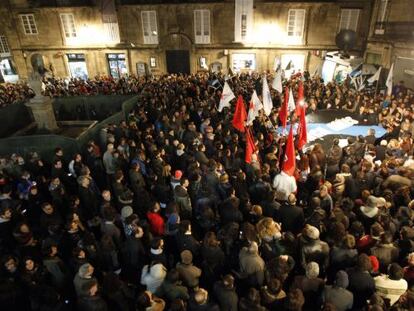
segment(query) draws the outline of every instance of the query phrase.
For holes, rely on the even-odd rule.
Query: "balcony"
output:
[[[414,22],[376,22],[373,37],[376,39],[380,39],[396,41],[414,41]]]

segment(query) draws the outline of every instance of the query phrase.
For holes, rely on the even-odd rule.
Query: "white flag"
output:
[[[272,101],[270,92],[266,76],[264,76],[263,79],[262,95],[263,99],[263,107],[264,111],[267,116],[270,115],[271,111],[273,107],[273,103]]]
[[[222,111],[224,107],[230,107],[230,101],[236,97],[230,88],[227,82],[225,82],[221,96],[221,97],[218,110],[220,112]]]
[[[393,70],[394,64],[392,64],[386,81],[387,93],[388,96],[390,96],[392,95],[393,79]]]
[[[373,76],[368,79],[367,82],[371,84],[374,82],[379,80],[380,74],[382,67],[380,67]]]
[[[259,115],[259,110],[264,108],[260,100],[257,95],[256,91],[254,91],[251,98],[248,114],[246,125],[251,125],[256,117]]]
[[[281,71],[279,70],[277,70],[275,76],[273,80],[272,87],[274,89],[280,93],[282,93],[283,90],[282,85],[282,80]]]
[[[293,93],[291,89],[289,89],[289,93],[288,108],[289,113],[295,110],[295,103]]]

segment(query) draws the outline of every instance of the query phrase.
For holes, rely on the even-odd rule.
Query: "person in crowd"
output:
[[[373,125],[378,121],[387,131],[382,138],[371,130],[368,136],[350,138],[348,146],[341,148],[338,139],[332,145],[316,144],[307,151],[298,151],[295,171],[291,174],[284,168],[287,141],[278,121],[282,93],[270,90],[274,106],[268,116],[260,112],[249,128],[254,149],[250,163],[246,163],[246,134],[233,128],[234,103],[218,112],[222,90],[209,87],[216,78],[223,86],[225,76],[220,73],[203,72],[189,75],[164,75],[153,77],[124,77],[117,79],[99,76],[86,80],[78,79],[44,78],[44,94],[53,97],[122,94],[138,95],[121,122],[108,124],[78,151],[61,146],[51,151],[35,150],[29,154],[0,155],[0,305],[6,309],[22,310],[66,307],[72,310],[266,310],[385,310],[386,305],[407,309],[414,304],[412,297],[414,237],[413,189],[414,181],[413,141],[414,126],[414,93],[400,86],[389,96],[354,89],[348,78],[341,84],[299,73],[283,80],[297,98],[299,83],[303,84],[308,113],[317,115],[321,109],[357,111]],[[254,72],[235,75],[226,80],[231,89],[249,103],[254,89],[260,95],[262,75]],[[0,84],[0,108],[26,100],[34,94],[25,83]],[[92,107],[89,113],[106,119],[106,113]],[[273,74],[267,73],[265,77],[271,81]],[[77,117],[86,113],[79,108]],[[59,114],[71,113],[60,109]]]

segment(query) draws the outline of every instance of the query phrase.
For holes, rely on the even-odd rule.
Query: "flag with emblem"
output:
[[[219,105],[218,110],[220,112],[222,111],[224,107],[230,107],[230,101],[235,98],[235,96],[227,82],[225,82],[221,96]]]
[[[257,95],[256,91],[254,91],[252,95],[252,97],[250,101],[248,115],[246,125],[251,125],[256,117],[259,116],[259,110],[264,108],[260,100]]]

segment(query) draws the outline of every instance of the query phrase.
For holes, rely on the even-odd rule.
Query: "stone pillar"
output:
[[[30,102],[25,105],[30,108],[33,114],[36,123],[39,129],[44,128],[50,131],[54,131],[58,128],[55,117],[51,97],[41,96],[38,95],[28,101]]]

